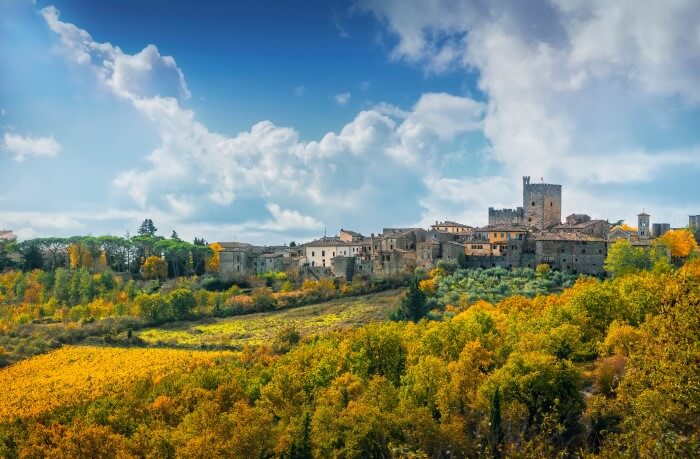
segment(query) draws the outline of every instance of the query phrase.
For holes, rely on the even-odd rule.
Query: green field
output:
[[[210,319],[194,322],[179,322],[155,328],[149,328],[138,332],[137,336],[146,343],[152,345],[187,347],[240,347],[246,344],[270,344],[278,330],[292,323],[302,336],[308,336],[327,331],[360,326],[370,322],[387,320],[388,314],[397,307],[401,293],[395,290],[351,298],[347,298],[286,310],[245,315],[221,319]]]

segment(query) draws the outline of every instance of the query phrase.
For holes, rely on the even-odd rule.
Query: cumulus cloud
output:
[[[342,92],[344,93],[339,93],[334,96],[336,103],[341,106],[347,104],[351,98],[351,93],[347,92]]]
[[[23,136],[15,133],[5,132],[3,139],[3,149],[13,156],[16,161],[20,162],[31,156],[40,157],[56,157],[62,150],[62,146],[55,140],[53,136],[45,137],[39,137]]]
[[[637,116],[640,104],[663,104],[668,97],[680,97],[691,106],[699,101],[697,79],[698,46],[682,48],[683,37],[698,38],[696,9],[691,2],[677,1],[661,14],[652,4],[649,8],[661,17],[655,25],[647,12],[631,12],[627,3],[605,8],[606,2],[543,2],[523,7],[522,2],[458,2],[426,0],[407,7],[404,1],[363,1],[359,8],[371,12],[398,38],[391,57],[424,65],[427,72],[463,72],[478,75],[479,98],[443,93],[424,93],[411,108],[382,103],[358,113],[348,124],[315,140],[301,140],[297,130],[263,121],[234,136],[210,131],[180,100],[190,96],[183,74],[172,57],[162,56],[153,44],[130,56],[112,44],[95,42],[88,32],[62,20],[53,6],[41,11],[49,27],[58,35],[61,49],[70,60],[91,69],[103,85],[150,119],[160,135],[160,145],[148,154],[146,166],[120,172],[113,182],[142,209],[167,209],[169,219],[177,218],[179,232],[200,230],[241,235],[264,231],[269,234],[312,234],[324,226],[353,224],[370,232],[383,223],[406,225],[447,217],[482,224],[489,205],[516,206],[521,174],[530,174],[565,183],[573,196],[584,196],[582,186],[651,181],[664,167],[699,167],[696,148],[648,151],[629,141],[628,134],[639,128],[619,122]],[[227,209],[240,202],[251,202],[265,213],[242,223],[214,225],[194,222],[201,208]],[[476,153],[460,142],[465,136],[484,136],[488,144]],[[463,157],[458,168],[443,165],[454,155]],[[348,104],[350,92],[335,95],[337,104]],[[639,32],[648,28],[654,37]],[[596,37],[609,37],[609,43]]]
[[[259,122],[248,131],[229,136],[213,132],[196,119],[194,112],[181,106],[177,98],[148,94],[141,86],[150,80],[146,63],[163,61],[151,45],[133,56],[126,55],[111,45],[95,43],[89,34],[74,26],[63,23],[53,8],[44,13],[52,29],[60,35],[62,47],[73,60],[90,67],[115,94],[130,100],[134,107],[152,121],[160,133],[161,144],[148,155],[149,167],[122,171],[113,182],[143,208],[154,205],[182,216],[195,215],[197,209],[208,205],[231,206],[239,200],[262,199],[271,217],[270,221],[254,221],[260,228],[271,231],[318,230],[327,220],[341,225],[344,220],[354,220],[356,224],[381,223],[385,207],[391,202],[396,215],[406,223],[414,222],[419,213],[414,199],[400,200],[424,191],[423,177],[427,169],[417,158],[435,154],[437,144],[478,127],[484,110],[484,105],[469,98],[439,93],[423,95],[411,110],[392,112],[372,109],[361,112],[337,132],[329,132],[319,140],[301,141],[296,129],[277,126],[269,121]],[[347,101],[349,93],[339,101]]]
[[[392,58],[422,65],[427,72],[459,72],[477,75],[479,88],[485,95],[485,115],[480,122],[490,146],[486,151],[499,167],[499,173],[517,184],[519,175],[532,174],[563,183],[574,193],[589,185],[624,184],[651,181],[670,168],[681,166],[698,169],[697,148],[645,150],[639,132],[667,136],[655,117],[679,107],[696,111],[700,101],[700,3],[688,0],[661,4],[657,2],[559,1],[520,2],[515,0],[494,2],[431,0],[409,2],[398,0],[359,0],[357,7],[374,15],[396,40],[391,53]],[[445,119],[456,119],[441,112]]]
[[[173,56],[161,56],[156,46],[148,45],[141,51],[133,55],[126,54],[120,48],[109,43],[99,43],[94,41],[88,32],[70,23],[59,20],[60,12],[53,6],[47,6],[40,11],[50,29],[60,37],[61,48],[71,60],[79,64],[90,65],[101,80],[119,96],[130,99],[159,96],[190,98],[190,93],[182,72],[177,66]]]

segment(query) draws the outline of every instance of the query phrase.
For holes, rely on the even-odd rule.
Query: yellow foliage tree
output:
[[[688,257],[693,252],[698,250],[698,245],[693,234],[688,229],[681,229],[679,230],[673,230],[668,232],[659,238],[658,241],[670,249],[672,257]]]
[[[146,258],[142,266],[142,274],[144,278],[149,279],[164,279],[167,275],[167,269],[166,262],[162,258],[155,256],[151,256]]]
[[[208,246],[213,250],[213,254],[207,259],[206,264],[206,271],[211,272],[218,273],[220,268],[220,252],[224,249],[218,242],[214,242]]]
[[[91,254],[88,248],[83,244],[79,243],[75,243],[70,245],[68,249],[69,263],[71,268],[75,269],[83,267],[87,268],[91,267],[93,263],[93,259]]]

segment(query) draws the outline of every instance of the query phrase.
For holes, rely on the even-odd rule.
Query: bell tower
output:
[[[638,214],[638,236],[640,240],[644,240],[649,239],[650,235],[650,215],[644,212]]]

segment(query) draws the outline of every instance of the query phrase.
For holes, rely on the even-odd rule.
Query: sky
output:
[[[0,227],[14,230],[20,238],[134,233],[143,219],[151,218],[164,236],[176,230],[182,238],[269,244],[304,241],[345,228],[369,234],[385,227],[425,226],[447,219],[477,226],[487,224],[487,209],[522,205],[522,176],[563,185],[563,216],[573,212],[636,224],[636,214],[646,210],[652,221],[687,226],[689,214],[700,214],[700,4],[694,0],[653,1],[567,0],[535,1],[451,1],[445,0],[273,1],[237,2],[0,0]]]

